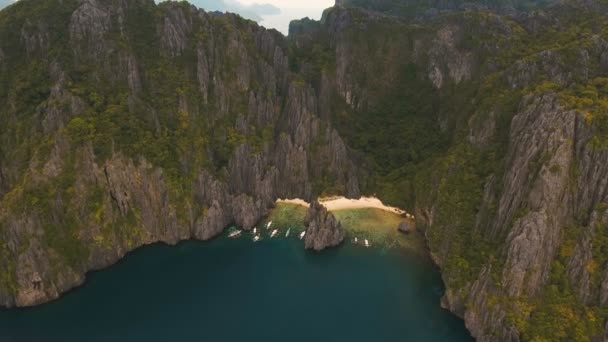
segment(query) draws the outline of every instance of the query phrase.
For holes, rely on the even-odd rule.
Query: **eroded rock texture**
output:
[[[311,203],[305,219],[306,231],[305,240],[305,248],[320,251],[326,248],[337,246],[344,240],[345,232],[340,223],[331,212],[316,200]]]
[[[0,284],[0,304],[4,306],[29,306],[43,303],[84,282],[85,272],[109,266],[137,247],[158,242],[173,244],[185,239],[212,239],[231,223],[250,230],[274,205],[276,198],[313,198],[322,185],[315,180],[327,178],[335,189],[348,196],[359,196],[358,170],[352,153],[329,122],[320,118],[318,93],[311,85],[298,81],[288,68],[287,46],[284,36],[232,15],[209,14],[185,3],[168,3],[158,6],[152,1],[80,0],[48,3],[55,11],[32,21],[17,14],[11,15],[15,38],[0,40],[0,68],[16,67],[13,75],[41,90],[28,100],[13,92],[2,94],[1,118],[7,124],[0,128],[3,143],[9,141],[0,158]],[[25,100],[35,102],[30,108],[23,105]],[[23,125],[24,117],[36,124]],[[55,58],[46,58],[52,48]],[[38,73],[42,79],[29,79]]]
[[[207,13],[185,3],[168,2],[157,5],[151,0],[29,0],[7,8],[0,18],[0,265],[0,306],[28,306],[46,302],[84,281],[85,272],[111,265],[136,247],[159,242],[174,244],[183,239],[211,239],[232,223],[249,230],[279,198],[316,199],[322,192],[357,197],[363,192],[385,197],[416,213],[416,229],[424,232],[447,287],[443,305],[464,318],[469,331],[480,341],[561,340],[603,340],[608,300],[608,137],[605,112],[608,101],[608,42],[605,5],[601,1],[563,2],[538,11],[520,12],[501,2],[501,11],[488,11],[489,6],[448,2],[415,3],[425,10],[404,16],[400,1],[341,1],[319,21],[295,21],[289,38],[230,14]],[[333,216],[317,203],[309,209],[306,248],[318,250],[339,244],[345,235]],[[547,329],[546,321],[559,322]]]

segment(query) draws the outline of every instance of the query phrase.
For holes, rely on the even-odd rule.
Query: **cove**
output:
[[[175,246],[155,245],[137,250],[109,269],[88,275],[86,284],[54,302],[34,308],[0,310],[0,342],[89,341],[443,341],[473,341],[461,320],[441,308],[439,304],[443,289],[439,273],[430,261],[401,249],[365,248],[346,244],[339,248],[320,253],[306,252],[298,238],[266,239],[255,244],[251,240],[249,234],[237,239],[220,238],[209,242],[188,241]]]

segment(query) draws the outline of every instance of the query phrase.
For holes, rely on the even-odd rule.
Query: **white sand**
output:
[[[375,208],[391,212],[399,215],[408,214],[403,210],[395,207],[391,207],[384,204],[377,198],[373,197],[363,197],[359,199],[348,199],[344,197],[333,197],[329,198],[322,198],[318,201],[325,206],[328,210],[333,211],[348,209]],[[279,199],[277,203],[288,203],[300,205],[307,207],[309,207],[309,203],[301,199]]]

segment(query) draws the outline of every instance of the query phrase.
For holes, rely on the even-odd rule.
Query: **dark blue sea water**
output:
[[[462,321],[441,308],[439,304],[442,286],[438,272],[428,261],[402,250],[386,252],[349,245],[322,253],[306,252],[298,239],[267,239],[254,245],[247,236],[236,240],[220,239],[210,242],[187,242],[174,247],[155,245],[134,252],[118,264],[106,270],[89,275],[86,285],[49,304],[29,309],[0,310],[0,342],[33,341],[40,342],[53,341],[306,341],[472,341]]]

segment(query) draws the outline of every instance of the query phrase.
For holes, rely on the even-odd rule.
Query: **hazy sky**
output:
[[[274,15],[262,16],[263,20],[259,24],[268,28],[274,28],[285,34],[288,34],[288,27],[291,20],[307,17],[318,20],[321,16],[323,10],[334,5],[335,0],[223,0],[227,5],[228,10],[233,10],[251,18],[245,10],[249,8],[243,8],[239,3],[244,5],[261,4],[271,4],[281,9],[282,14]],[[194,3],[212,3],[216,2],[220,3],[223,1],[213,0],[189,0]],[[12,2],[12,0],[0,0],[0,8]],[[207,8],[213,10],[218,8]]]
[[[244,4],[261,3],[268,3],[280,8],[282,12],[280,15],[268,16],[262,16],[263,20],[259,24],[268,28],[274,28],[286,35],[288,34],[289,22],[296,19],[300,19],[304,17],[308,17],[316,20],[320,19],[324,9],[331,7],[335,4],[335,0],[240,0],[240,2]]]
[[[245,4],[262,3],[267,3],[272,4],[280,8],[297,8],[320,9],[322,10],[329,7],[333,6],[336,0],[240,0],[240,2]]]
[[[14,1],[12,0],[0,0],[0,9],[12,3]]]

